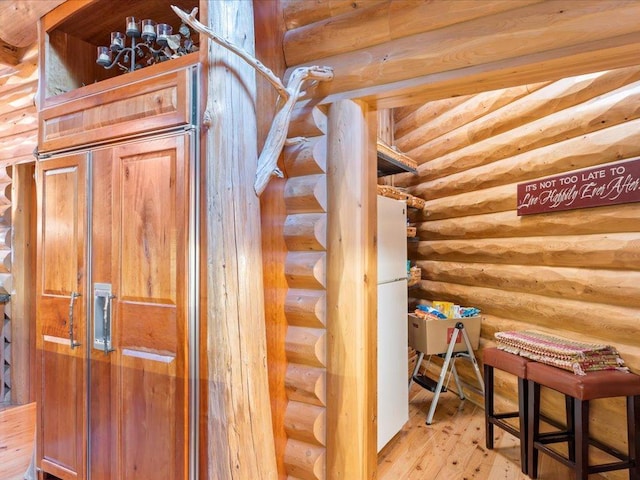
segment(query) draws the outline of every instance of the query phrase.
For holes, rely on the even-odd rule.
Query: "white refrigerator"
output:
[[[378,401],[377,422],[378,426],[377,447],[379,452],[408,420],[408,371],[407,286],[407,267],[406,206],[405,202],[378,196],[377,206],[378,210],[377,244],[378,286],[378,342],[377,357]]]

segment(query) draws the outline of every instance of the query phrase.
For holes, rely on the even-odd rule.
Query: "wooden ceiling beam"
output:
[[[37,23],[41,16],[48,12],[65,1],[63,0],[12,0],[12,1],[0,1],[0,36],[1,40],[15,47],[23,48],[34,44],[37,40]]]
[[[576,0],[570,3],[553,0],[427,32],[367,48],[314,61],[334,68],[335,79],[318,86],[311,95],[325,103],[348,98],[363,98],[381,108],[389,108],[443,98],[535,82],[552,80],[587,72],[615,68],[637,64],[640,27],[636,20],[640,15],[640,2],[604,0],[599,2]]]
[[[0,65],[14,66],[18,64],[22,55],[24,49],[13,46],[4,41],[0,38]]]
[[[304,26],[290,30],[285,35],[283,45],[284,54],[288,65],[294,65],[346,52],[369,47],[405,37],[439,29],[482,17],[488,17],[510,10],[515,10],[534,3],[538,3],[542,0],[484,0],[480,2],[473,0],[434,0],[429,2],[420,1],[384,2],[368,2],[361,8],[353,8],[342,14],[326,18]],[[513,16],[517,18],[521,15],[514,11]],[[309,4],[313,2],[299,2]]]
[[[320,103],[327,103],[346,98],[361,98],[377,108],[391,108],[451,97],[481,93],[485,91],[511,87],[531,83],[557,80],[568,77],[587,73],[634,66],[638,64],[638,50],[640,46],[640,32],[628,35],[574,46],[559,50],[510,59],[502,61],[412,78],[402,81],[361,88],[353,83],[353,90],[347,90],[342,92],[318,90],[314,96],[321,99]]]
[[[282,7],[285,24],[287,30],[293,29],[318,22],[327,19],[352,11],[357,10],[377,4],[382,3],[387,3],[391,0],[318,0],[312,1],[290,0],[281,0]]]

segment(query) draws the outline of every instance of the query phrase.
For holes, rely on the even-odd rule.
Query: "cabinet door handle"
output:
[[[112,302],[115,297],[112,293],[111,288],[111,284],[96,283],[94,286],[94,330],[93,347],[97,349],[102,349],[106,355],[113,351],[112,344]]]
[[[77,292],[71,292],[70,300],[69,313],[69,338],[71,350],[81,345],[74,340],[74,311],[75,299],[81,296],[81,294]]]

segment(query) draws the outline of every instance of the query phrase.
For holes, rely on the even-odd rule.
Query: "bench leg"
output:
[[[518,377],[518,390],[519,412],[520,447],[521,459],[521,467],[522,473],[527,474],[528,468],[528,438],[529,424],[527,420],[528,410],[527,406],[528,404],[528,385],[525,379]]]
[[[568,437],[567,445],[568,453],[568,459],[575,462],[575,439],[574,404],[574,400],[570,395],[565,395],[565,409],[566,421]]]
[[[629,470],[629,476],[630,480],[640,480],[640,396],[626,397],[627,409],[627,419],[629,454],[629,458],[635,464]]]
[[[494,368],[486,364],[484,365],[485,403],[485,422],[486,444],[486,449],[494,449],[494,425],[490,422],[490,418],[495,414],[494,409]]]
[[[574,420],[575,434],[574,438],[575,446],[575,480],[588,480],[588,469],[589,458],[588,454],[589,440],[589,400],[583,401],[578,399],[574,399]]]
[[[538,438],[539,434],[539,420],[540,398],[540,385],[530,380],[528,382],[528,400],[527,421],[528,425],[527,446],[527,455],[528,465],[527,470],[528,474],[531,479],[536,479],[538,475],[538,451],[535,447],[534,440]]]

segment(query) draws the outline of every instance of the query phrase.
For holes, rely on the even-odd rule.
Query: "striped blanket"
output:
[[[617,370],[628,371],[627,367],[624,367],[624,362],[614,347],[606,345],[583,343],[534,331],[506,331],[496,333],[497,347],[502,350],[519,355],[543,363],[551,365],[571,371],[578,375],[585,375],[588,371],[607,370]]]

